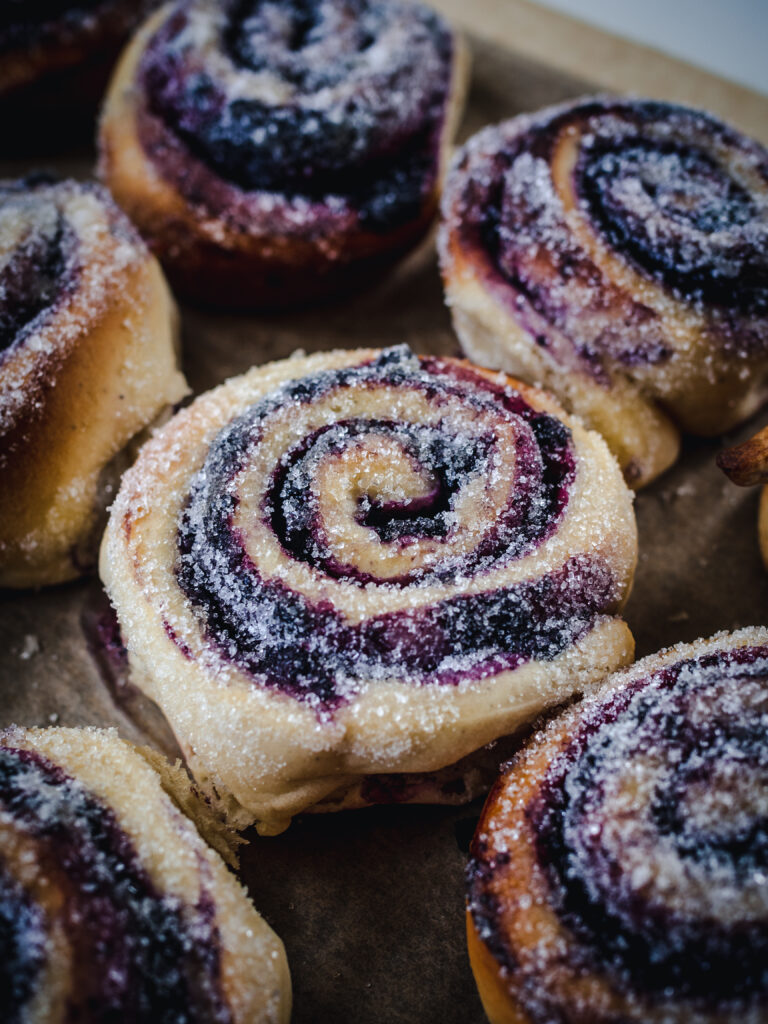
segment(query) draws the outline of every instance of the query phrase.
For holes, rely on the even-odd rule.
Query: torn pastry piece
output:
[[[465,353],[479,364],[496,367],[551,389],[567,407],[604,435],[631,485],[639,488],[665,470],[678,456],[681,431],[704,436],[719,434],[748,418],[768,397],[768,149],[706,113],[652,100],[600,96],[583,98],[486,128],[470,139],[453,162],[443,198],[440,249],[446,296]]]
[[[101,176],[162,261],[175,288],[194,300],[222,307],[285,307],[350,291],[381,274],[423,239],[435,216],[443,173],[463,102],[468,60],[462,41],[443,18],[424,4],[390,0],[273,0],[261,3],[230,0],[194,0],[167,5],[147,22],[124,53],[106,99],[99,136]]]
[[[749,440],[719,453],[716,459],[718,465],[734,483],[740,486],[753,486],[762,484],[758,515],[758,537],[761,555],[764,563],[768,569],[768,485],[768,430],[767,426]]]
[[[732,1021],[761,1024],[768,1014],[768,629],[751,628],[664,650],[609,678],[598,692],[551,721],[507,766],[489,796],[474,837],[468,869],[468,935],[471,964],[491,1024],[606,1024],[617,1021],[642,1024],[725,1024]]]
[[[111,499],[128,443],[188,390],[177,363],[175,307],[158,264],[127,219],[102,187],[36,175],[12,182],[0,182],[0,586],[21,587],[65,581],[93,568],[106,506]]]
[[[190,791],[188,777],[157,756],[125,743],[110,729],[10,729],[0,733],[0,933],[4,937],[0,974],[4,1021],[49,1024],[54,1021],[76,1021],[86,1024],[115,1020],[146,1024],[283,1024],[290,1016],[290,979],[282,943],[256,912],[240,885],[200,835],[211,829],[210,812]]]
[[[636,562],[636,530],[630,494],[603,440],[569,419],[547,395],[455,359],[416,356],[405,346],[387,350],[336,351],[262,366],[199,398],[156,434],[123,479],[102,546],[101,575],[118,617],[136,682],[165,712],[198,783],[219,799],[234,822],[256,821],[262,832],[279,832],[298,813],[325,800],[337,807],[372,802],[368,776],[438,772],[517,728],[547,707],[559,704],[632,657],[632,636],[618,614],[627,596]],[[434,784],[420,791],[440,798],[440,785]],[[454,803],[457,789],[449,786],[444,797]]]

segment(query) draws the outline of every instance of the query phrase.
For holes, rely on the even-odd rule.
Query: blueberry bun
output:
[[[603,96],[584,98],[484,129],[465,144],[451,168],[444,197],[440,249],[447,298],[466,355],[482,365],[494,366],[551,389],[567,407],[604,435],[632,486],[641,486],[668,467],[678,455],[681,431],[706,436],[725,432],[751,415],[768,396],[768,149],[709,114],[658,101]]]
[[[603,441],[567,418],[546,395],[454,359],[415,356],[406,346],[388,350],[335,351],[261,366],[196,400],[151,439],[123,480],[102,547],[101,572],[129,652],[134,680],[162,708],[199,783],[237,821],[256,820],[262,832],[279,831],[300,811],[321,804],[336,808],[377,800],[369,776],[418,776],[412,799],[452,799],[447,790],[425,784],[424,774],[443,770],[579,691],[632,657],[632,637],[618,614],[628,593],[636,558],[636,533],[630,493]]]
[[[105,729],[10,729],[0,733],[0,933],[4,942],[0,968],[0,1008],[5,1024],[101,1024],[110,1020],[132,1024],[286,1024],[290,1013],[290,980],[282,943],[256,912],[240,885],[200,833],[211,834],[210,812],[191,792],[185,774],[150,752],[133,747]]]
[[[8,0],[0,6],[0,126],[4,132],[4,151],[34,151],[84,138],[92,132],[98,105],[119,52],[132,31],[158,4],[157,0]]]
[[[662,651],[609,678],[597,693],[552,720],[509,764],[490,793],[474,837],[468,869],[468,931],[470,958],[485,1010],[492,1024],[613,1024],[618,1021],[648,1024],[761,1024],[768,1016],[768,629],[750,628]]]
[[[111,498],[128,444],[187,390],[185,381],[177,366],[176,310],[160,268],[124,214],[100,186],[37,176],[0,184],[0,586],[18,587],[61,582],[93,569],[105,508]]]
[[[744,487],[761,486],[758,514],[758,537],[760,552],[764,564],[768,569],[768,426],[745,442],[722,451],[717,455],[717,464],[734,484]]]
[[[410,251],[425,234],[436,211],[441,177],[462,103],[467,63],[463,44],[445,21],[425,5],[399,0],[271,0],[265,3],[197,0],[166,6],[148,21],[126,50],[107,96],[100,129],[101,176],[165,265],[173,284],[193,300],[229,307],[285,306],[353,289]]]

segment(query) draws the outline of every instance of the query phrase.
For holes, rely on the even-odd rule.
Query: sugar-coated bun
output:
[[[584,98],[481,130],[456,156],[445,187],[440,247],[447,298],[465,353],[481,365],[493,366],[547,387],[605,437],[633,487],[644,485],[677,458],[681,431],[713,436],[747,419],[768,397],[768,150],[711,115],[658,101],[603,96]]]
[[[403,346],[387,350],[340,351],[269,363],[201,397],[158,432],[123,479],[102,547],[101,574],[117,613],[136,683],[163,708],[198,782],[220,798],[235,821],[257,821],[261,831],[280,831],[295,813],[322,802],[335,807],[368,802],[362,783],[368,776],[436,772],[471,754],[632,659],[632,637],[618,614],[628,593],[636,561],[636,531],[630,493],[602,439],[570,420],[548,396],[455,359],[418,357]],[[442,799],[437,784],[424,799]]]
[[[440,16],[424,5],[399,0],[272,0],[263,4],[196,0],[167,5],[147,22],[125,52],[109,90],[100,129],[100,174],[161,260],[175,286],[196,302],[243,308],[286,306],[351,290],[391,265],[423,239],[436,212],[442,175],[464,95],[467,60],[463,44]]]
[[[0,931],[3,941],[0,975],[3,1021],[30,1024],[126,1022],[150,1024],[286,1024],[290,1014],[290,979],[282,943],[256,912],[241,886],[201,836],[211,829],[210,812],[191,790],[185,773],[152,752],[129,745],[109,729],[9,729],[0,733]],[[189,812],[197,812],[200,832]]]
[[[0,184],[0,586],[29,586],[69,580],[94,566],[103,514],[117,479],[120,455],[131,440],[187,390],[177,366],[175,308],[158,265],[127,219],[100,186],[36,177]]]
[[[661,651],[608,678],[598,692],[550,721],[510,763],[490,793],[475,833],[468,870],[468,937],[471,962],[485,1010],[492,1024],[613,1024],[618,1021],[641,1024],[764,1024],[768,1011],[768,628],[745,629]]]

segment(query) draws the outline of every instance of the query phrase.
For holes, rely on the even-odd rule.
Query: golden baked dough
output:
[[[102,187],[70,181],[54,183],[42,175],[0,184],[0,284],[3,293],[0,320],[0,586],[22,587],[70,580],[93,566],[104,512],[119,476],[119,456],[128,443],[188,390],[177,366],[175,308],[157,262]]]

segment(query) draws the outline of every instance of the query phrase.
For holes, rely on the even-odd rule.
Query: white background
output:
[[[611,32],[649,45],[759,91],[768,94],[768,0],[537,0],[544,6],[556,9]]]

